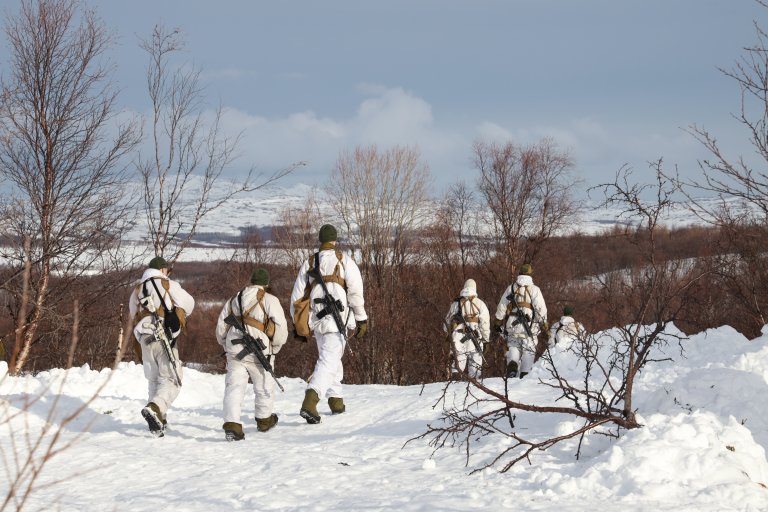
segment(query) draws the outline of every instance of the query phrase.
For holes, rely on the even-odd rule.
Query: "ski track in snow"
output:
[[[18,443],[38,430],[54,405],[62,381],[54,422],[83,403],[108,376],[107,385],[86,411],[64,430],[65,441],[81,435],[74,445],[47,463],[40,483],[66,478],[64,482],[36,491],[27,509],[89,511],[170,509],[184,511],[248,510],[271,511],[447,510],[555,510],[559,512],[596,509],[603,511],[688,510],[768,510],[768,463],[765,456],[768,445],[768,327],[761,338],[750,342],[727,326],[703,333],[683,342],[684,358],[675,344],[665,350],[673,360],[648,366],[638,377],[635,398],[643,427],[623,434],[619,440],[593,434],[584,439],[580,461],[574,458],[578,439],[565,442],[545,452],[537,452],[504,474],[490,468],[469,476],[511,443],[498,433],[477,441],[467,467],[463,446],[433,451],[424,438],[405,443],[424,432],[428,423],[437,421],[442,407],[433,408],[445,384],[438,383],[422,386],[345,385],[346,414],[331,416],[324,400],[318,406],[323,418],[319,425],[308,425],[297,415],[306,384],[299,378],[280,378],[287,392],[277,394],[275,410],[281,418],[275,430],[259,434],[253,420],[253,393],[250,389],[243,406],[244,441],[227,443],[221,430],[224,375],[205,374],[185,367],[184,388],[169,412],[170,429],[162,439],[151,437],[139,412],[147,398],[142,366],[124,362],[115,372],[78,368],[0,380],[0,394],[10,405],[9,412],[18,412],[23,401],[42,393],[42,399],[30,405],[28,414],[0,427],[0,445],[8,461],[12,438]],[[580,423],[571,417],[518,412],[515,427],[522,436],[563,434]],[[527,403],[551,403],[555,396],[536,380],[546,372],[539,362],[529,376],[510,385],[510,396]],[[453,384],[450,396],[459,401],[463,395],[464,385]],[[488,379],[486,383],[503,390],[501,379]],[[568,374],[577,379],[578,365],[572,364]],[[560,354],[560,361],[566,367],[568,354]]]

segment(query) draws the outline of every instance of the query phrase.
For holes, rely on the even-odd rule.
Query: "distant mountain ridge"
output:
[[[300,208],[313,193],[322,213],[327,215],[328,222],[339,222],[338,218],[324,190],[310,185],[298,184],[288,186],[273,185],[237,195],[204,217],[197,229],[196,242],[214,245],[227,245],[237,241],[242,234],[249,230],[255,230],[268,238],[270,227],[279,224],[279,214],[281,210],[290,207]],[[595,203],[586,203],[571,223],[571,232],[580,232],[586,234],[597,234],[617,225],[627,225],[631,220],[620,216],[621,210],[617,208],[598,208]],[[663,224],[670,228],[676,228],[694,225],[704,225],[704,221],[695,215],[686,204],[677,204],[664,217]],[[136,224],[127,237],[130,241],[140,241],[146,238],[145,219],[141,211]],[[232,183],[226,182],[217,185],[220,197]],[[710,205],[714,205],[720,200],[714,198],[702,200]],[[424,204],[425,208],[433,210],[438,206],[435,202],[431,204]]]

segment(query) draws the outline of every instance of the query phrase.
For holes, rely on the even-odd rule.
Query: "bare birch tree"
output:
[[[242,134],[227,137],[222,127],[222,108],[218,107],[206,116],[200,70],[190,66],[173,67],[173,57],[185,49],[181,31],[156,25],[150,37],[139,44],[149,58],[147,70],[147,88],[151,104],[151,112],[149,121],[150,151],[139,157],[137,167],[142,179],[144,206],[154,252],[173,263],[190,243],[204,217],[237,194],[252,191],[270,184],[292,172],[300,162],[266,175],[256,173],[252,165],[243,181],[222,185],[221,174],[235,162]]]
[[[326,191],[335,210],[343,222],[346,237],[355,248],[359,250],[364,274],[380,280],[385,269],[400,266],[406,261],[408,249],[413,241],[414,230],[423,221],[428,194],[429,168],[421,159],[419,151],[414,148],[396,146],[383,151],[374,146],[358,147],[353,151],[341,151]]]
[[[93,11],[82,9],[74,0],[26,0],[21,2],[18,13],[7,18],[5,30],[9,48],[9,75],[3,78],[0,100],[0,172],[12,186],[12,216],[6,227],[12,240],[30,239],[32,271],[29,283],[30,297],[28,313],[20,319],[16,346],[9,367],[13,374],[20,372],[28,358],[31,347],[38,339],[40,325],[51,306],[51,275],[74,276],[96,265],[106,254],[115,251],[130,218],[131,205],[125,199],[126,175],[121,164],[123,157],[134,148],[138,137],[135,122],[119,123],[116,114],[116,92],[109,81],[111,70],[104,58],[112,39]],[[27,257],[20,243],[6,257],[20,268]],[[16,279],[5,284],[14,297],[20,295]]]
[[[533,262],[547,240],[564,228],[578,209],[571,190],[576,181],[571,174],[574,163],[569,154],[559,149],[553,140],[545,139],[536,144],[523,146],[510,142],[504,144],[476,142],[473,147],[473,164],[480,173],[478,186],[490,209],[492,226],[501,245],[500,249],[510,270],[524,261]]]

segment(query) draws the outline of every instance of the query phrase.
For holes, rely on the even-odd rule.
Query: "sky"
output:
[[[732,67],[746,46],[755,41],[754,21],[765,20],[768,11],[753,0],[442,0],[367,2],[352,0],[272,2],[241,0],[214,2],[199,0],[90,1],[117,39],[111,53],[122,107],[142,115],[148,108],[145,80],[146,57],[137,44],[158,23],[183,29],[187,50],[177,64],[200,67],[208,106],[223,105],[225,133],[243,135],[239,158],[226,174],[236,177],[252,165],[266,173],[302,161],[308,164],[283,182],[319,185],[325,182],[340,152],[371,143],[385,149],[395,145],[417,146],[431,171],[437,192],[458,181],[474,183],[478,174],[471,166],[471,144],[477,140],[531,144],[549,136],[573,157],[575,174],[586,187],[610,181],[625,163],[641,175],[648,172],[648,162],[663,158],[668,168],[676,166],[684,176],[699,173],[697,161],[708,154],[685,129],[695,124],[712,131],[731,156],[750,153],[746,135],[730,115],[739,108],[739,86],[717,69]],[[0,0],[4,12],[15,11],[17,1]],[[1,46],[0,71],[6,64]]]
[[[396,511],[412,512],[486,510],[641,512],[650,511],[763,512],[768,499],[768,417],[768,329],[752,341],[725,325],[661,347],[635,379],[633,402],[641,426],[613,438],[598,432],[564,441],[545,451],[538,450],[504,474],[498,471],[521,451],[504,454],[492,468],[469,474],[491,463],[502,451],[513,447],[512,432],[533,442],[573,432],[584,424],[574,416],[516,411],[514,431],[506,420],[496,423],[498,431],[473,435],[468,456],[462,437],[440,449],[430,446],[427,425],[440,426],[445,410],[463,407],[467,384],[453,383],[440,401],[446,383],[406,386],[344,384],[345,414],[331,415],[324,400],[318,406],[322,422],[308,426],[298,413],[306,385],[302,379],[285,377],[277,355],[276,372],[286,391],[275,396],[276,428],[260,434],[253,420],[254,394],[249,387],[241,409],[245,440],[227,444],[222,428],[222,401],[226,377],[184,367],[182,390],[168,412],[168,428],[163,438],[153,438],[139,412],[145,404],[147,387],[141,365],[122,362],[116,371],[76,367],[68,372],[58,369],[9,378],[5,362],[0,362],[0,455],[6,478],[0,479],[0,501],[17,472],[13,460],[25,460],[41,431],[48,426],[33,460],[38,460],[49,443],[63,451],[48,460],[24,509],[75,511],[141,511],[176,510],[204,512],[230,510],[289,511]],[[557,390],[550,388],[549,360],[541,359],[526,378],[509,381],[508,395],[525,404],[571,406]],[[585,370],[573,353],[556,351],[552,358],[561,377],[580,384]],[[486,378],[484,384],[503,395],[505,386],[500,378]],[[499,405],[489,401],[469,408],[475,415]],[[88,402],[83,412],[69,424],[61,420]],[[669,325],[670,336],[681,334]]]

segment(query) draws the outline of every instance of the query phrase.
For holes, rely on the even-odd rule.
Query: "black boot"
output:
[[[507,365],[506,370],[506,374],[507,378],[513,378],[517,377],[518,365],[519,364],[515,361],[510,361]]]
[[[164,437],[164,430],[162,420],[162,415],[158,406],[155,403],[151,402],[141,410],[141,414],[146,421],[150,432],[157,437]]]

